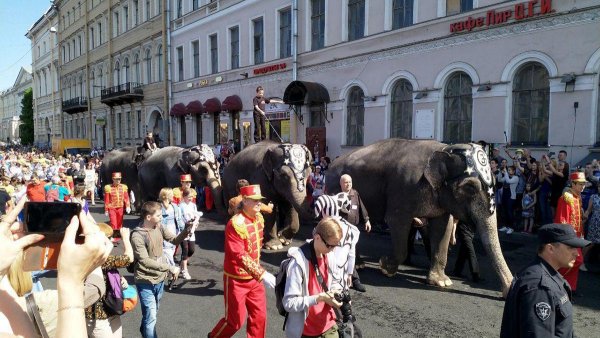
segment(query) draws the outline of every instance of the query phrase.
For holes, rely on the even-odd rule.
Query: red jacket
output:
[[[105,210],[108,211],[108,209],[116,209],[130,206],[129,199],[128,191],[128,187],[122,183],[117,186],[113,185],[106,185],[104,188]]]
[[[227,224],[225,230],[225,245],[224,274],[236,279],[254,279],[260,281],[265,270],[260,264],[260,252],[262,245],[264,222],[262,215],[259,212],[254,219],[243,212],[243,211],[234,215]]]
[[[570,224],[574,229],[578,237],[583,237],[582,216],[582,203],[581,196],[574,194],[570,191],[565,191],[558,201],[555,218],[555,223]]]

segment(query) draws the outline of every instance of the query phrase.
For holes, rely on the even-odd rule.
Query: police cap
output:
[[[572,226],[568,224],[563,224],[553,223],[542,226],[538,231],[538,237],[539,241],[543,244],[550,243],[562,243],[572,247],[582,248],[592,243],[590,241],[580,238],[576,234]]]

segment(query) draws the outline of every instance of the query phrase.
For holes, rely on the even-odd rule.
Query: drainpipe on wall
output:
[[[174,145],[174,142],[172,130],[172,118],[169,116],[170,104],[172,98],[171,77],[170,50],[171,52],[170,39],[171,30],[170,25],[170,5],[171,1],[167,0],[163,9],[163,45],[165,45],[165,51],[163,54],[164,62],[163,60],[164,68],[163,73],[165,78],[164,103],[165,115],[168,122],[167,129],[169,145]]]
[[[292,38],[291,42],[292,64],[292,81],[297,81],[297,73],[298,61],[297,63],[298,45],[298,0],[292,0],[292,11],[291,15],[292,25]],[[290,129],[291,133],[290,138],[290,142],[296,143],[298,138],[297,131],[298,125],[296,119],[298,118],[292,114],[290,117]]]

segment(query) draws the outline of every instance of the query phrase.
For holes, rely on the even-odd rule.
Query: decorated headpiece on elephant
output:
[[[221,182],[219,172],[219,165],[215,158],[214,154],[209,146],[203,144],[189,148],[173,147],[165,147],[157,150],[139,166],[138,176],[142,190],[142,197],[144,201],[157,200],[160,189],[167,187],[175,188],[181,186],[180,177],[183,173],[191,175],[193,184],[197,187],[209,186],[215,200],[219,202],[222,198],[222,193]],[[224,214],[226,211],[222,209],[222,203],[215,203],[218,211]]]
[[[500,248],[497,232],[496,210],[494,203],[494,179],[484,150],[478,144],[459,144],[450,146],[434,141],[417,141],[397,139],[388,139],[368,146],[342,156],[335,160],[329,168],[326,179],[328,193],[340,190],[335,186],[342,172],[353,176],[353,187],[359,192],[368,211],[371,222],[385,222],[390,226],[393,248],[393,256],[385,256],[380,259],[381,269],[388,276],[394,275],[398,266],[407,256],[407,243],[412,221],[414,217],[430,219],[427,227],[431,248],[431,264],[427,279],[428,283],[440,286],[448,286],[453,283],[444,273],[452,227],[450,215],[477,228],[494,266],[501,280],[503,291],[507,291],[512,280],[512,275],[506,264]]]
[[[247,147],[236,155],[224,169],[223,178],[224,196],[226,202],[238,194],[235,189],[238,179],[246,179],[252,184],[259,184],[267,202],[272,202],[277,206],[272,214],[264,214],[266,239],[265,248],[270,249],[277,249],[288,244],[299,228],[299,221],[298,214],[312,218],[309,203],[306,198],[306,187],[307,179],[310,175],[311,154],[304,145],[294,144],[284,144],[268,141],[264,141]],[[274,223],[276,219],[283,219],[283,224],[279,223],[280,227],[279,232]],[[277,218],[280,213],[283,218]]]

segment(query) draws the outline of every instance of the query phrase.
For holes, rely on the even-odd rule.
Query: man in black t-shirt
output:
[[[262,86],[258,86],[256,89],[256,95],[253,100],[253,107],[254,129],[254,138],[255,144],[266,139],[266,121],[265,104],[272,103],[283,103],[283,101],[276,99],[268,99],[264,97],[264,90]]]
[[[10,200],[11,202],[11,198],[9,195],[4,189],[0,189],[0,215],[2,215],[6,214],[6,210],[9,205]]]

